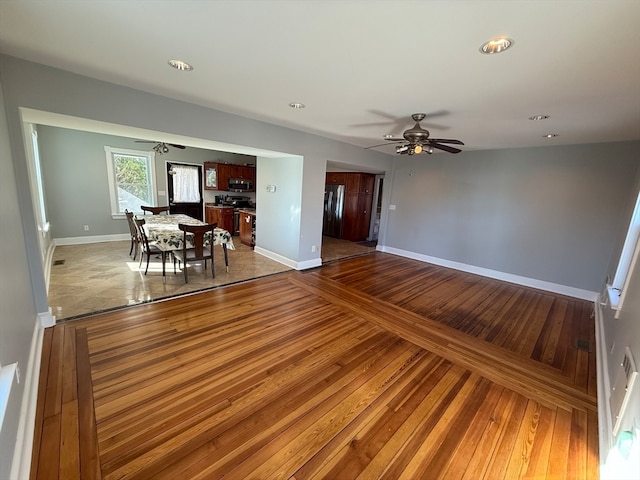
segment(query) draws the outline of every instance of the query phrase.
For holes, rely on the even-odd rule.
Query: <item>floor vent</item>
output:
[[[54,266],[59,265],[64,265],[65,261],[66,260],[55,260],[53,263]]]
[[[591,353],[592,351],[591,344],[592,343],[587,340],[586,339],[576,338],[574,345],[577,349],[585,351]]]
[[[629,403],[636,378],[638,374],[636,366],[630,348],[626,347],[623,359],[617,371],[614,385],[611,392],[610,400],[611,414],[613,426],[613,435],[616,436],[621,426],[625,411]]]

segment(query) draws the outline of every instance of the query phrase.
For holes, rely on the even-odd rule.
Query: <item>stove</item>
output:
[[[227,196],[223,197],[221,196],[216,198],[216,204],[224,206],[231,206],[235,208],[248,208],[253,206],[250,197],[240,196]]]

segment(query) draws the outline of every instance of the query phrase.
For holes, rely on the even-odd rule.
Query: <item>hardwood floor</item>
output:
[[[197,294],[146,304],[57,325],[45,333],[31,479],[253,479],[376,478],[401,479],[598,479],[598,466],[594,354],[576,348],[576,338],[593,342],[592,304],[380,253],[335,262],[307,272],[292,271]]]

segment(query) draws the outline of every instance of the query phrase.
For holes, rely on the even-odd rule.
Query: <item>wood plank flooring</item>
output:
[[[310,271],[290,272],[198,294],[139,306],[57,325],[45,332],[31,479],[350,479],[598,479],[598,466],[594,354],[575,348],[576,337],[594,342],[590,303],[511,285],[378,252],[337,262]]]

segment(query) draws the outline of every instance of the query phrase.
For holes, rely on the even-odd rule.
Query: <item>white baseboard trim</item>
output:
[[[609,377],[607,343],[604,333],[604,316],[602,310],[602,306],[600,301],[594,302],[595,320],[596,353],[597,381],[597,385],[598,429],[600,465],[605,466],[609,452],[614,444],[614,439],[612,436],[612,430],[610,404],[611,381]]]
[[[319,258],[302,262],[298,262],[263,248],[255,245],[254,252],[264,256],[272,260],[276,261],[294,269],[299,270],[303,270],[316,267],[322,264],[321,258]]]
[[[437,265],[504,281],[520,285],[547,291],[563,295],[590,301],[596,302],[598,298],[599,293],[572,287],[516,275],[448,260],[416,253],[392,247],[380,246],[378,249],[383,252],[389,253]]]
[[[113,234],[109,235],[87,236],[77,237],[73,237],[55,238],[54,242],[56,246],[63,245],[71,245],[84,244],[116,241],[129,240],[131,239],[130,234]]]
[[[29,479],[34,436],[34,430],[37,402],[41,359],[44,331],[41,319],[39,315],[36,320],[31,342],[27,370],[24,378],[25,384],[21,407],[15,447],[9,479],[14,480],[24,480]]]
[[[53,259],[53,255],[55,250],[55,242],[49,242],[48,246],[43,264],[44,271],[44,275],[47,293],[48,293],[50,280],[51,267]]]
[[[38,314],[39,322],[40,320],[40,325],[44,328],[50,327],[55,325],[55,316],[53,316],[51,308],[46,312],[42,312]]]

